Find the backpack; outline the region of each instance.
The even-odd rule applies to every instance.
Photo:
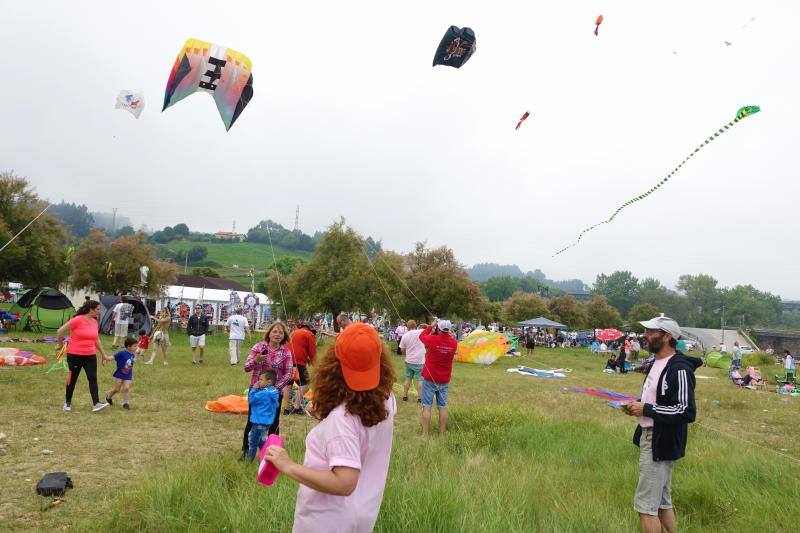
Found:
[[[60,496],[64,494],[67,488],[72,488],[73,484],[69,476],[64,472],[47,473],[37,484],[36,489],[37,494],[44,496]]]

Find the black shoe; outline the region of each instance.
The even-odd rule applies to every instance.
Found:
[[[292,409],[284,409],[283,411],[283,415],[290,415],[292,413]]]
[[[113,402],[112,398],[107,395],[106,394],[105,400],[108,404],[113,406]]]
[[[302,415],[306,413],[305,412],[302,408],[293,408],[290,414],[298,415]]]
[[[402,401],[406,402],[408,401],[408,397],[407,396],[403,396],[402,399]]]
[[[123,409],[130,410],[130,407],[128,403],[126,401],[123,405]]]
[[[421,403],[421,398],[418,398],[417,401],[417,403]]]

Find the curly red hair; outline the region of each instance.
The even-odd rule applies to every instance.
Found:
[[[362,424],[366,427],[374,426],[387,418],[389,414],[384,403],[390,396],[396,378],[388,345],[382,343],[382,351],[380,365],[380,377],[378,386],[374,389],[367,391],[353,391],[347,385],[344,379],[340,362],[335,356],[333,346],[331,344],[315,366],[312,383],[314,412],[320,419],[324,419],[338,406],[344,403],[347,412],[360,418]]]

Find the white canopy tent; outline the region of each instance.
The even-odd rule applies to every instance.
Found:
[[[190,287],[186,287],[178,285],[170,285],[165,287],[165,295],[156,300],[156,313],[168,305],[172,310],[182,303],[187,305],[191,311],[196,303],[209,304],[214,311],[210,315],[210,323],[215,324],[222,324],[230,314],[231,294],[237,292],[242,301],[250,292]],[[267,296],[261,293],[253,293],[258,299],[258,304],[252,314],[248,313],[248,318],[255,319],[255,329],[260,328],[263,321],[270,316],[270,307],[272,303]]]

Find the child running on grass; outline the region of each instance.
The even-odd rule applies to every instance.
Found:
[[[123,409],[130,409],[128,401],[132,377],[132,367],[135,361],[135,356],[130,350],[133,345],[137,344],[138,340],[131,338],[126,338],[124,345],[125,349],[118,352],[111,358],[105,358],[106,361],[116,360],[116,369],[113,375],[116,379],[116,383],[114,387],[106,396],[105,400],[109,405],[113,405],[112,397],[122,389],[123,389],[124,398]]]
[[[135,354],[137,357],[145,353],[149,347],[150,337],[144,329],[140,329],[139,334],[139,338],[137,347],[135,351]]]
[[[248,461],[252,461],[266,440],[267,433],[274,420],[279,401],[279,393],[275,386],[277,375],[274,370],[264,370],[255,386],[251,387],[248,397],[250,409],[250,421],[252,425],[248,437],[248,451],[246,456]]]

